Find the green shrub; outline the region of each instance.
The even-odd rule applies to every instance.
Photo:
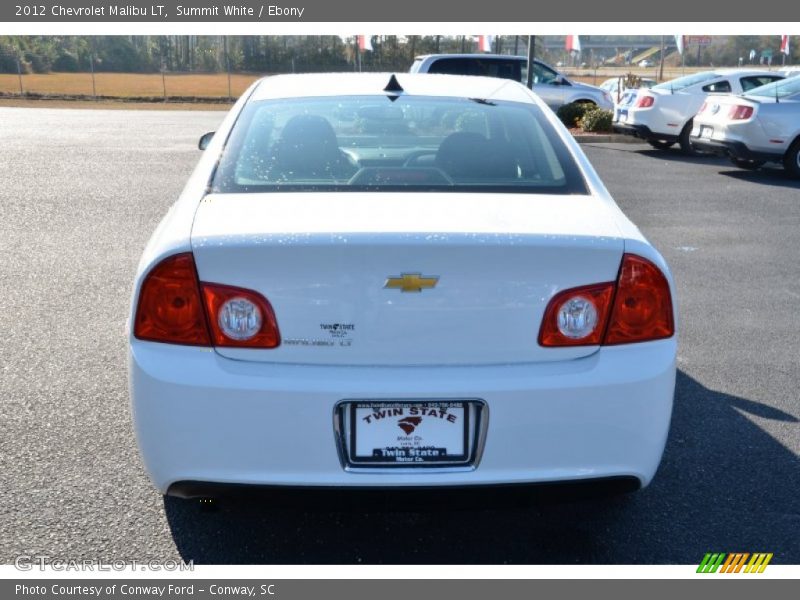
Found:
[[[580,121],[581,128],[586,132],[601,132],[603,133],[612,131],[613,111],[602,109],[596,107],[586,112],[585,112]]]
[[[573,102],[568,104],[562,105],[557,111],[557,115],[564,125],[569,128],[573,128],[577,126],[584,115],[594,104]]]

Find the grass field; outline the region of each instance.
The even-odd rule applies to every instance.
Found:
[[[635,66],[611,67],[605,66],[596,70],[586,68],[565,68],[561,70],[571,79],[594,85],[599,85],[608,78],[624,76],[630,73],[644,78],[655,79],[659,79],[659,69],[657,65],[654,67],[643,68]],[[672,67],[664,66],[663,79],[665,81],[690,74],[711,69],[711,67]]]
[[[93,90],[91,73],[51,73],[22,75],[23,90],[27,93],[54,95],[88,95],[111,96],[123,98],[136,97],[197,97],[224,98],[228,97],[228,77],[224,74],[166,74],[162,81],[162,74],[96,73],[95,78],[95,92]],[[230,80],[232,97],[238,97],[260,75],[254,74],[232,74]],[[17,94],[21,91],[18,75],[0,74],[0,92]]]
[[[136,102],[121,100],[101,100],[97,101],[87,100],[45,99],[11,98],[0,97],[0,107],[42,108],[65,109],[91,109],[114,110],[181,110],[204,111],[228,111],[233,103],[207,102]]]

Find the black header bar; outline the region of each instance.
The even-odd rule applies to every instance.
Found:
[[[512,0],[494,0],[490,3],[474,0],[408,0],[384,2],[369,0],[130,0],[118,2],[103,0],[4,0],[0,5],[0,23],[89,22],[232,22],[256,23],[283,22],[367,22],[382,23],[389,22],[486,23],[601,22],[613,24],[621,22],[719,22],[721,16],[729,22],[773,22],[788,23],[800,21],[800,2],[779,3],[769,11],[754,11],[752,3],[744,0],[726,0],[725,5],[709,0],[670,0],[666,2],[644,3],[639,0],[572,0],[568,2],[543,2]]]

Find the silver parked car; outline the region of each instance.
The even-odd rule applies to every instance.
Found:
[[[485,76],[509,79],[524,83],[527,81],[527,57],[523,56],[488,54],[434,54],[416,57],[410,69],[411,73],[429,73]],[[570,80],[564,75],[543,62],[536,60],[534,64],[533,83],[533,91],[554,111],[563,105],[575,102],[593,104],[604,109],[613,110],[613,101],[611,95],[606,91],[594,86]]]
[[[701,150],[729,156],[734,164],[743,168],[755,169],[767,162],[780,162],[793,177],[800,178],[800,77],[793,77],[756,88],[740,96],[709,96],[694,120],[691,142],[693,146]]]

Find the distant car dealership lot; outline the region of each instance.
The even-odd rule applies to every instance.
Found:
[[[299,508],[239,502],[208,515],[180,500],[163,501],[145,479],[131,432],[125,369],[124,321],[130,301],[130,283],[144,242],[198,160],[197,136],[216,127],[223,113],[143,112],[0,109],[0,162],[6,166],[0,197],[0,274],[4,290],[0,304],[3,425],[0,452],[6,500],[0,508],[0,546],[5,563],[24,553],[74,558],[155,559],[185,558],[201,562],[347,563],[408,562],[697,563],[710,548],[747,548],[775,552],[773,564],[800,563],[800,541],[797,537],[799,451],[796,348],[800,325],[786,310],[800,302],[800,218],[799,185],[780,170],[740,171],[721,158],[687,158],[674,151],[658,152],[643,144],[585,146],[588,156],[621,207],[668,259],[675,276],[681,318],[676,405],[664,460],[650,488],[622,501],[460,509],[435,505],[409,510],[397,500],[365,510],[329,510],[313,499]]]

